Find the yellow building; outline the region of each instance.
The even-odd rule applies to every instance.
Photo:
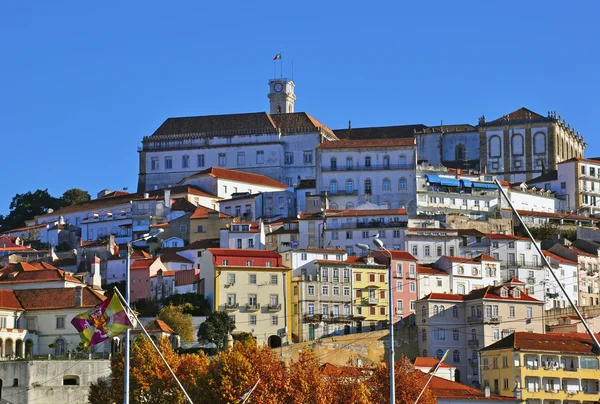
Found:
[[[370,331],[387,328],[388,318],[389,314],[388,309],[388,269],[387,265],[380,265],[375,262],[373,257],[368,256],[366,257],[349,257],[347,260],[351,262],[353,279],[352,286],[352,295],[353,317],[355,321],[355,332]]]
[[[592,339],[586,334],[542,334],[522,332],[516,332],[480,351],[481,380],[484,386],[490,386],[493,393],[511,397],[520,395],[525,404],[593,404],[600,401],[600,385],[599,354],[593,351]]]

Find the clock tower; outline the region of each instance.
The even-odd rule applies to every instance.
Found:
[[[270,114],[290,113],[294,113],[294,103],[296,99],[296,95],[294,93],[294,89],[295,85],[292,79],[280,78],[278,79],[273,79],[269,81],[269,86],[270,90],[268,96],[270,100]]]

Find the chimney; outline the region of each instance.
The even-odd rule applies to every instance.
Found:
[[[91,264],[91,268],[89,276],[89,285],[94,289],[101,289],[101,260],[95,253]]]
[[[171,190],[169,189],[165,189],[164,192],[164,203],[166,208],[170,208],[171,206]]]
[[[75,306],[77,307],[81,307],[83,304],[83,294],[82,290],[83,290],[81,286],[76,286],[75,289]]]

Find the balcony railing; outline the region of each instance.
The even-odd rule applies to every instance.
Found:
[[[468,322],[472,324],[482,324],[480,323],[489,324],[498,324],[502,322],[502,317],[500,316],[469,316],[467,319]]]
[[[476,366],[478,363],[478,358],[469,358],[468,361],[469,364],[473,366]]]
[[[250,312],[254,312],[260,310],[260,304],[246,304],[246,311]]]
[[[343,190],[331,190],[328,188],[324,188],[323,187],[322,192],[327,192],[329,196],[343,196],[345,195],[354,196],[358,195],[358,190],[351,190],[353,191],[341,189]]]
[[[239,303],[235,303],[229,304],[227,302],[224,306],[226,311],[234,311],[239,309]]]
[[[415,164],[372,164],[368,166],[362,165],[356,165],[348,166],[344,165],[336,166],[322,166],[321,169],[323,172],[340,171],[363,171],[386,170],[411,170],[415,168]]]
[[[375,297],[369,297],[368,299],[368,303],[371,304],[378,304],[379,302],[379,298]]]
[[[471,347],[478,347],[479,345],[479,340],[475,339],[471,340],[468,340],[468,346]]]
[[[273,312],[280,311],[281,309],[281,304],[269,304],[268,307],[268,311]]]
[[[534,285],[536,282],[535,278],[529,277],[527,279],[527,283],[530,285]]]

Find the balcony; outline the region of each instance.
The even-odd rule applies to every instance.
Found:
[[[529,277],[527,279],[527,284],[532,285],[534,285],[536,282],[535,278]]]
[[[260,304],[246,304],[246,311],[249,312],[255,312],[260,310]]]
[[[333,322],[348,321],[352,320],[352,316],[350,315],[346,315],[332,314],[330,315],[323,315],[322,318],[323,321],[332,323]]]
[[[329,196],[357,196],[358,194],[358,190],[341,190],[333,191],[328,188],[324,188],[323,187],[322,192],[327,192]]]
[[[281,304],[277,303],[279,304],[269,304],[267,307],[268,311],[271,312],[276,312],[281,310]]]
[[[470,316],[466,320],[471,324],[498,324],[502,322],[502,317],[500,316],[483,316],[485,317],[477,316]]]
[[[341,166],[322,166],[321,169],[324,172],[333,172],[340,171],[338,172],[349,171],[365,171],[388,170],[411,170],[415,168],[415,164],[372,164],[368,166],[363,165]]]
[[[408,223],[409,222],[403,221],[393,221],[389,222],[375,221],[371,221],[369,222],[357,222],[356,227],[359,228],[369,228],[392,227],[407,227]]]
[[[477,348],[479,345],[479,340],[475,339],[471,340],[468,340],[468,347],[470,347]]]
[[[317,322],[321,321],[321,316],[320,314],[316,314],[312,313],[314,314],[305,314],[303,317],[303,321],[306,322]]]
[[[477,366],[478,364],[478,358],[474,357],[476,358],[469,358],[468,361],[469,365],[473,366]]]
[[[239,309],[239,303],[235,303],[229,304],[227,303],[224,305],[225,311],[234,311]]]
[[[368,302],[370,305],[374,304],[378,304],[379,302],[379,298],[375,297],[370,297],[368,298]]]

